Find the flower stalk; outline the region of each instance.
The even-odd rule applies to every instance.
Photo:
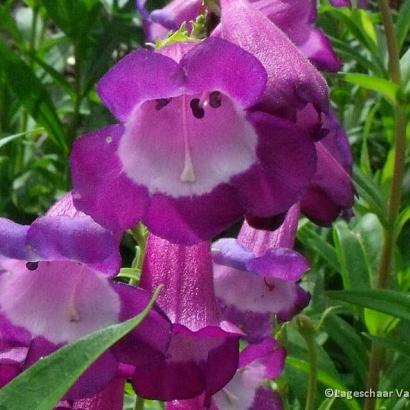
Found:
[[[317,356],[315,336],[315,328],[310,318],[304,315],[300,315],[297,320],[299,331],[305,340],[307,345],[309,358],[309,376],[307,396],[306,401],[305,410],[315,410],[315,403],[317,388]]]
[[[389,68],[391,79],[399,88],[398,99],[395,109],[394,169],[389,199],[388,212],[388,223],[384,233],[384,243],[378,278],[377,287],[381,289],[386,288],[391,276],[394,253],[397,237],[395,230],[395,224],[401,208],[402,186],[405,168],[406,144],[406,128],[407,122],[405,106],[401,100],[400,92],[402,88],[402,83],[400,67],[400,53],[395,34],[394,24],[390,7],[387,0],[379,0],[379,6],[386,37],[389,59]],[[373,343],[370,359],[367,388],[367,390],[377,390],[383,365],[383,349]],[[374,410],[376,405],[376,401],[374,397],[369,397],[365,399],[364,410]]]

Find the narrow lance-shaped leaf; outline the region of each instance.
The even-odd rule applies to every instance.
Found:
[[[384,290],[375,289],[371,290],[351,291],[328,291],[327,294],[330,298],[371,309],[381,312],[406,320],[410,320],[410,294],[391,290]]]

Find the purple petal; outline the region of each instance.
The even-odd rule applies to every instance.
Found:
[[[180,87],[182,86],[184,75],[181,69],[175,61],[161,54],[146,50],[140,49],[129,54],[121,60],[102,78],[98,84],[98,92],[104,103],[117,118],[122,121],[126,121],[134,109],[136,107],[145,101],[171,97],[180,94]]]
[[[290,249],[284,248],[277,248],[268,251],[265,255],[251,259],[245,263],[248,271],[253,272],[265,277],[281,279],[287,281],[297,281],[309,269],[309,265],[306,259],[298,253]]]
[[[114,353],[120,362],[129,365],[142,367],[163,361],[170,342],[172,329],[170,321],[160,309],[155,305],[146,318],[135,330],[130,333],[112,348]],[[121,300],[121,310],[119,319],[121,322],[130,319],[143,311],[151,299],[151,294],[144,290],[139,288],[134,288],[124,284],[117,284],[113,286]]]
[[[284,409],[282,401],[280,395],[268,388],[260,387],[256,392],[254,400],[252,407],[248,410],[282,410]]]
[[[277,314],[280,312],[294,310],[299,300],[299,294],[298,290],[299,286],[295,283],[273,278],[266,278],[246,271],[242,271],[220,265],[216,265],[214,271],[214,279],[216,296],[227,306],[233,306],[244,312],[249,311],[255,313],[272,313]]]
[[[26,239],[29,226],[20,225],[9,220],[5,218],[0,218],[0,254],[5,257],[15,259],[19,259],[32,260],[35,256],[31,249],[27,246]]]
[[[98,271],[113,275],[117,273],[120,267],[121,261],[117,241],[110,232],[98,225],[88,216],[80,217],[58,216],[46,216],[37,219],[31,226],[27,235],[27,243],[40,258],[40,260],[68,260],[83,263]]]
[[[283,369],[285,351],[281,348],[274,348],[274,341],[269,338],[259,345],[246,348],[241,354],[241,359],[244,363],[229,384],[225,386],[223,390],[214,395],[213,402],[216,408],[222,410],[246,410],[250,409],[256,397],[257,391],[261,383],[268,378],[277,377]],[[246,360],[252,355],[252,361]],[[249,349],[253,349],[253,352],[248,352]],[[247,356],[243,361],[242,356]]]
[[[330,0],[330,3],[335,7],[352,7],[352,3],[351,0]],[[358,0],[358,8],[367,8],[369,7],[369,3],[368,0]]]
[[[309,34],[304,43],[300,44],[299,47],[304,54],[308,57],[319,70],[335,71],[339,71],[343,66],[342,62],[333,50],[330,40],[318,29],[311,29]]]
[[[71,409],[74,410],[123,410],[124,392],[124,388],[125,380],[121,379],[113,381],[101,392],[91,397],[75,401],[71,405],[69,401],[61,402],[55,410]]]
[[[167,315],[173,323],[179,323],[195,331],[210,325],[219,325],[218,311],[215,299],[213,281],[212,262],[209,242],[204,242],[188,247],[171,243],[154,235],[149,234],[140,285],[144,289],[151,293],[159,286],[163,284],[163,289],[157,300],[157,304]]]
[[[281,374],[284,368],[284,364],[286,353],[285,349],[277,346],[277,341],[268,336],[267,338],[256,344],[250,344],[241,352],[240,357],[239,368],[249,367],[262,365],[264,371],[262,377],[264,379],[275,379]]]
[[[246,172],[233,178],[232,182],[239,192],[239,199],[246,213],[261,217],[267,217],[285,212],[300,198],[307,188],[316,170],[316,155],[313,141],[300,129],[290,122],[259,112],[248,115],[256,130],[259,138],[257,152],[259,163]]]
[[[217,326],[210,326],[194,332],[181,325],[174,325],[174,334],[169,349],[166,361],[156,366],[154,365],[136,369],[136,374],[133,380],[134,389],[143,397],[168,401],[178,399],[188,399],[198,396],[203,392],[210,396],[221,388],[231,379],[237,368],[238,354],[238,336],[225,332]]]
[[[253,252],[257,256],[261,256],[267,253],[269,249],[280,248],[293,248],[300,212],[299,204],[296,204],[289,209],[281,226],[272,232],[264,230],[256,229],[252,227],[245,221],[238,236],[238,241],[246,248]]]
[[[293,304],[289,304],[287,308],[285,308],[277,313],[277,318],[282,322],[292,320],[294,316],[301,312],[303,309],[307,307],[311,299],[311,295],[301,287],[297,285],[295,285],[296,296],[293,302]]]
[[[68,216],[73,217],[84,216],[86,215],[75,207],[73,197],[71,191],[62,197],[47,211],[46,216]]]
[[[327,111],[328,104],[327,87],[325,81],[318,71],[308,62],[294,44],[265,16],[253,6],[242,0],[222,0],[221,4],[222,12],[222,28],[221,33],[224,39],[239,45],[247,51],[256,56],[264,66],[268,74],[267,88],[260,106],[262,109],[292,115],[298,108],[302,108],[307,102],[311,102],[322,111]]]
[[[151,232],[158,236],[166,238],[177,243],[183,243],[189,245],[211,238],[231,226],[234,222],[239,221],[243,213],[236,199],[233,188],[226,185],[220,185],[207,195],[182,198],[172,198],[162,195],[154,195],[151,199],[151,203],[148,212],[144,218],[144,222]]]
[[[35,271],[23,270],[0,276],[0,306],[2,313],[13,327],[22,327],[34,337],[43,337],[55,345],[69,342],[99,329],[117,322],[120,311],[120,300],[106,278],[93,272],[83,265],[73,262],[39,262],[38,267]]]
[[[221,300],[219,300],[220,304],[219,304],[221,315],[225,320],[236,325],[244,334],[243,338],[251,343],[257,342],[264,338],[269,336],[272,334],[273,326],[273,313],[257,313],[241,309],[232,305],[227,305]]]
[[[244,248],[236,239],[230,238],[224,238],[215,242],[212,246],[212,255],[214,263],[221,265],[223,265],[242,270],[246,270],[247,263],[255,257],[252,253]]]
[[[244,108],[250,107],[256,104],[262,96],[265,90],[267,79],[267,74],[262,64],[251,54],[239,47],[227,41],[216,38],[209,38],[192,49],[181,61],[181,67],[186,74],[186,88],[193,93],[202,92],[208,90],[214,90],[219,91],[229,96]],[[210,62],[204,65],[204,61]],[[234,71],[231,67],[235,67]]]
[[[334,114],[330,114],[326,121],[326,125],[329,129],[328,135],[319,142],[316,143],[316,147],[318,159],[318,165],[316,173],[308,189],[301,202],[301,208],[303,213],[315,222],[322,225],[328,225],[342,213],[351,209],[354,201],[354,189],[351,177],[352,169],[352,158],[347,137]]]
[[[333,50],[330,42],[322,32],[314,27],[313,25],[317,17],[316,1],[296,0],[291,2],[282,0],[259,0],[250,2],[265,15],[279,28],[287,35],[290,39],[318,69],[323,70],[338,71],[341,67],[341,62],[336,55]]]
[[[119,140],[123,132],[123,126],[110,126],[86,135],[75,142],[71,158],[71,166],[74,189],[74,203],[77,208],[92,216],[99,223],[117,233],[135,225],[141,218],[146,209],[147,197],[145,189],[136,186],[123,173],[121,164],[117,156]]]

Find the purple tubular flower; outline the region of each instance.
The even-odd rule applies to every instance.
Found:
[[[329,226],[339,215],[348,216],[352,214],[355,190],[352,181],[352,156],[347,136],[340,124],[334,112],[332,110],[324,121],[324,127],[327,131],[326,137],[315,143],[318,161],[316,173],[307,191],[303,196],[301,200],[301,212],[314,222],[320,225]]]
[[[178,30],[182,23],[187,22],[187,29],[190,30],[190,22],[196,19],[197,16],[201,13],[202,7],[202,0],[176,0],[172,1],[162,9],[155,10],[150,13],[146,10],[145,6],[146,0],[136,0],[136,6],[143,19],[143,28],[148,41],[155,41],[166,37],[169,32]]]
[[[306,59],[296,45],[273,23],[264,14],[251,4],[243,0],[221,0],[221,27],[213,34],[219,36],[238,45],[259,59],[266,69],[268,76],[267,86],[263,96],[257,107],[258,109],[288,117],[295,116],[297,110],[301,109],[308,103],[312,103],[318,112],[328,112],[328,99],[327,86],[325,80],[312,64]]]
[[[330,42],[326,36],[318,29],[313,26],[317,18],[317,9],[316,0],[298,0],[294,1],[278,0],[249,0],[253,5],[270,19],[277,27],[281,29],[312,63],[320,70],[337,71],[343,66],[333,50]]]
[[[307,134],[290,121],[253,110],[265,93],[266,72],[259,60],[239,47],[222,39],[210,38],[200,43],[178,43],[163,49],[161,53],[139,50],[128,55],[109,71],[99,83],[98,90],[103,101],[123,124],[105,128],[81,138],[75,143],[71,159],[75,203],[78,208],[90,215],[99,223],[117,232],[129,228],[142,219],[151,232],[170,241],[187,245],[210,239],[246,214],[258,217],[267,217],[285,212],[302,196],[315,171],[316,163],[314,144]],[[289,87],[300,95],[310,90],[305,81],[315,69],[306,61],[308,74],[294,76],[273,78],[277,92],[270,88],[269,95],[272,101],[284,101],[282,86]],[[318,73],[317,81],[323,80]]]
[[[263,381],[270,380],[277,378],[283,370],[285,355],[285,350],[277,345],[276,341],[270,338],[266,338],[257,344],[249,345],[240,353],[240,359],[238,371],[229,383],[222,389],[213,396],[209,409],[212,410],[282,410],[283,406],[280,398],[278,394],[270,389],[261,386]],[[167,403],[166,410],[196,410],[205,409],[203,397],[199,397],[192,400],[180,401],[175,401]]]
[[[71,216],[77,212],[66,206],[71,200],[64,197],[63,204],[57,204],[49,215],[38,219],[29,227],[22,227],[4,219],[0,220],[0,352],[1,384],[6,384],[19,373],[29,367],[39,359],[52,353],[62,346],[101,328],[129,319],[144,309],[151,298],[147,291],[113,283],[109,279],[118,272],[120,258],[117,242],[110,233],[92,221],[91,217]],[[162,358],[170,337],[170,323],[156,307],[139,327],[117,345],[104,353],[82,376],[66,395],[66,399],[76,400],[95,395],[116,378],[122,362],[130,366],[139,365]],[[5,246],[8,238],[18,239]],[[53,215],[66,211],[65,215]]]
[[[63,401],[59,403],[55,410],[123,410],[124,389],[125,379],[119,379],[112,382],[109,386],[99,393],[91,397],[85,399],[74,401]]]
[[[350,0],[330,0],[330,3],[335,7],[352,7],[352,1]],[[357,7],[360,8],[366,9],[369,7],[369,3],[368,0],[358,0],[357,3]]]
[[[230,239],[222,239],[216,242],[213,247],[214,263],[214,278],[215,290],[223,317],[235,324],[244,331],[248,340],[256,341],[270,334],[272,329],[272,317],[273,313],[281,321],[289,320],[309,303],[309,294],[300,287],[297,282],[308,268],[308,264],[304,257],[290,249],[293,245],[294,238],[299,212],[298,207],[294,206],[289,212],[282,226],[277,230],[273,232],[255,230],[245,222],[241,230],[238,240]]]
[[[167,315],[173,324],[172,338],[165,356],[165,361],[159,362],[154,366],[137,367],[133,381],[134,388],[142,397],[159,399],[166,401],[177,399],[189,399],[203,394],[207,399],[228,383],[237,370],[240,334],[234,326],[219,321],[212,279],[212,261],[208,243],[204,242],[190,247],[172,244],[162,239],[149,234],[146,254],[140,286],[150,292],[159,285],[164,286],[157,300],[158,304]]]

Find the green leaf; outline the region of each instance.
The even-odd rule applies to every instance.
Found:
[[[318,380],[324,385],[337,390],[346,391],[350,390],[339,380],[334,377],[321,369],[318,369]],[[286,359],[287,364],[309,375],[310,364],[306,361],[289,355]],[[354,399],[350,400],[344,399],[347,406],[353,410],[360,410],[360,407],[357,401]]]
[[[318,410],[330,410],[332,408],[334,401],[335,403],[336,397],[332,397],[334,398],[329,398],[324,400],[321,404]]]
[[[96,0],[83,0],[79,1],[65,0],[41,0],[48,14],[56,24],[69,37],[74,40],[81,40],[84,35],[89,31],[90,27],[95,20],[96,15],[102,5],[100,1]]]
[[[402,79],[404,87],[404,91],[408,93],[410,92],[410,47],[403,56],[400,61],[402,75]]]
[[[329,297],[336,300],[341,301],[371,309],[399,318],[406,320],[410,320],[410,294],[391,290],[371,289],[373,290],[349,291],[328,291],[326,292]]]
[[[99,330],[74,342],[60,349],[56,352],[39,361],[0,390],[0,409],[25,409],[48,410],[52,409],[81,375],[101,354],[140,324],[148,314],[151,309],[160,289],[158,289],[144,311],[128,321]]]
[[[340,267],[335,249],[329,244],[327,240],[322,237],[317,233],[312,225],[307,223],[298,230],[297,235],[298,239],[307,247],[311,249],[322,257],[335,271],[340,271]]]
[[[405,0],[400,9],[398,15],[396,26],[396,34],[400,49],[405,42],[407,35],[410,28],[410,0]]]
[[[29,131],[16,134],[7,136],[2,138],[0,138],[0,149],[7,145],[9,143],[25,135],[34,133],[39,132],[40,132],[44,129],[40,128],[36,128],[38,129],[31,130]]]
[[[50,139],[66,153],[68,153],[68,148],[63,127],[56,112],[56,109],[46,89],[39,79],[34,74],[30,67],[12,50],[7,47],[0,41],[0,70],[4,70],[8,81],[8,84],[30,115],[42,125],[46,130]]]
[[[406,342],[396,340],[390,337],[374,336],[370,335],[366,335],[367,337],[375,342],[380,345],[404,355],[410,358],[410,345]]]
[[[367,376],[368,365],[367,354],[367,349],[361,338],[353,327],[347,322],[338,316],[334,314],[327,316],[323,327],[335,344],[336,343],[351,363],[351,368],[359,377],[364,386]]]
[[[346,290],[357,289],[366,289],[370,287],[370,274],[369,267],[363,247],[363,245],[358,235],[349,229],[346,223],[341,221],[334,225],[333,231],[334,240],[339,263],[340,264],[344,287]]]
[[[356,166],[354,169],[354,183],[357,190],[360,198],[364,199],[368,204],[371,211],[375,213],[378,217],[383,226],[387,226],[387,219],[386,221],[387,210],[386,201],[383,195],[377,186],[372,179],[372,178],[366,175]]]
[[[368,75],[359,73],[347,73],[342,75],[342,77],[345,81],[359,86],[366,89],[378,92],[380,94],[385,97],[387,101],[391,103],[392,105],[396,105],[397,101],[397,94],[399,90],[398,86],[392,82],[386,79]]]

